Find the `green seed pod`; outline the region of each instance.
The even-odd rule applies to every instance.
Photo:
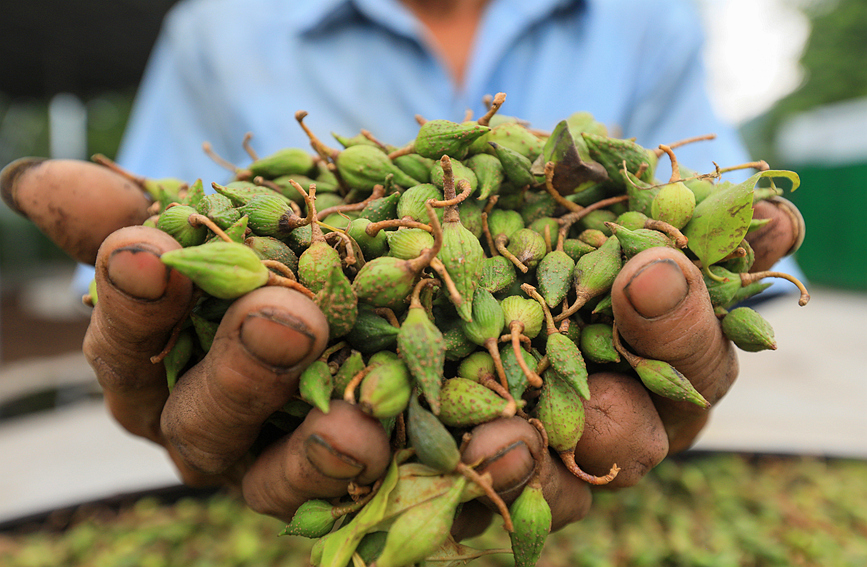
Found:
[[[531,339],[535,338],[540,333],[544,320],[544,311],[537,301],[515,295],[503,299],[501,303],[507,327],[512,321],[519,321],[523,326],[522,334]]]
[[[269,195],[261,195],[252,198],[244,205],[239,208],[241,214],[248,217],[248,226],[256,235],[282,238],[306,221],[294,213],[292,209],[283,199]]]
[[[576,263],[574,274],[576,285],[577,298],[576,302],[584,303],[591,298],[608,292],[622,266],[619,241],[617,237],[612,236],[597,250],[581,257]]]
[[[364,354],[368,354],[393,348],[396,344],[397,336],[399,329],[391,324],[384,318],[374,313],[374,307],[366,304],[359,304],[357,317],[355,324],[345,338],[351,346]]]
[[[674,248],[674,244],[669,236],[659,231],[650,229],[640,228],[632,230],[614,223],[607,223],[611,230],[617,237],[623,253],[627,259],[648,248],[664,246],[665,247]]]
[[[203,225],[193,226],[190,222],[191,215],[197,214],[196,210],[191,207],[182,205],[176,205],[163,210],[160,214],[156,227],[170,235],[184,247],[197,246],[205,242],[208,232],[207,227]]]
[[[306,501],[297,509],[290,522],[279,535],[289,535],[300,536],[313,539],[322,537],[329,533],[338,518],[332,513],[333,507],[328,501],[315,499]]]
[[[435,160],[424,157],[418,154],[406,154],[394,158],[392,162],[406,174],[422,183],[426,183],[430,182],[430,169],[434,166]]]
[[[538,183],[536,176],[532,172],[532,163],[528,158],[513,150],[505,146],[489,141],[489,145],[494,149],[496,157],[499,159],[503,167],[504,176],[512,183],[519,187],[530,185],[534,185]]]
[[[231,201],[226,196],[215,193],[204,196],[195,207],[197,212],[207,217],[224,230],[238,220],[241,216],[240,211],[234,207]]]
[[[244,181],[233,181],[224,186],[217,183],[212,183],[212,186],[216,192],[228,198],[235,207],[241,207],[255,197],[265,195],[274,196],[282,200],[287,204],[292,200],[275,190],[268,187],[256,185],[252,183]]]
[[[283,148],[269,155],[253,161],[248,167],[251,177],[259,176],[270,179],[284,175],[300,174],[305,175],[312,173],[316,165],[312,155],[306,150],[299,148]]]
[[[356,275],[352,283],[353,288],[359,301],[378,307],[398,308],[404,305],[412,290],[419,272],[419,268],[413,260],[404,260],[389,256],[382,256],[366,263]]]
[[[585,362],[578,346],[571,340],[558,332],[548,334],[545,353],[557,377],[569,385],[584,399],[589,399],[590,393],[587,379],[588,375]]]
[[[536,481],[531,481],[512,504],[510,508],[514,529],[509,535],[516,567],[532,567],[536,565],[540,557],[552,525],[552,513],[550,507],[544,497],[540,482]]]
[[[613,222],[630,230],[643,229],[648,218],[647,215],[637,211],[628,211],[619,215]]]
[[[512,210],[508,210],[496,208],[489,213],[487,220],[489,231],[494,239],[503,234],[510,239],[514,233],[524,228],[524,222],[519,212]]]
[[[429,222],[429,217],[425,204],[429,199],[439,200],[443,200],[443,192],[433,184],[419,184],[409,188],[404,191],[399,200],[397,205],[396,214],[397,218],[404,218],[408,217],[416,221],[425,223]],[[436,209],[436,213],[439,220],[442,221],[443,209]]]
[[[457,376],[478,382],[484,377],[490,376],[492,377],[496,376],[496,371],[494,359],[488,352],[482,351],[477,351],[464,358],[459,364],[457,372]]]
[[[536,274],[539,292],[549,307],[553,308],[561,303],[571,288],[572,284],[573,271],[575,267],[575,261],[562,250],[553,250],[544,256],[537,267]]]
[[[517,276],[514,264],[502,256],[493,256],[484,259],[484,266],[481,277],[479,282],[479,286],[493,294],[508,288],[517,281]]]
[[[743,249],[747,253],[743,256],[738,256],[725,261],[720,262],[721,266],[735,273],[744,273],[749,272],[755,260],[755,253],[748,241],[745,239],[737,246]]]
[[[652,202],[656,195],[659,191],[659,187],[650,184],[636,177],[631,172],[626,175],[627,182],[626,185],[626,192],[628,199],[629,210],[639,212],[650,217]]]
[[[454,220],[450,220],[450,215],[445,215],[442,225],[442,246],[437,256],[454,282],[455,287],[460,295],[461,302],[455,306],[459,316],[465,321],[471,321],[473,297],[483,270],[483,262],[485,255],[480,242],[460,221],[455,211]]]
[[[628,186],[629,182],[623,177],[622,167],[625,160],[627,171],[634,174],[640,169],[642,162],[650,165],[646,149],[631,140],[625,139],[620,139],[583,132],[582,136],[587,146],[591,159],[597,162],[603,166],[612,182],[620,186]],[[648,166],[641,177],[642,181],[650,182],[653,177],[653,170]]]
[[[422,305],[413,303],[410,307],[398,333],[397,342],[401,356],[415,381],[424,395],[433,413],[438,415],[440,406],[439,401],[439,395],[443,379],[443,370],[446,346],[441,332],[430,319]]]
[[[720,280],[709,277],[706,273],[703,273],[703,278],[710,296],[713,307],[724,307],[730,305],[735,296],[742,286],[741,280],[737,273],[734,273],[718,265],[713,265],[709,267],[709,271]]]
[[[414,449],[419,461],[439,473],[453,472],[462,458],[452,435],[438,418],[431,412],[423,408],[415,396],[411,396],[409,403],[407,426],[407,434],[410,446]]]
[[[685,167],[679,164],[680,173],[681,177],[686,178],[683,182],[694,194],[696,204],[700,203],[716,189],[716,186],[712,179],[707,178],[699,179],[688,179],[698,175],[698,172]]]
[[[197,209],[198,205],[205,196],[202,180],[199,178],[191,185],[180,191],[182,195],[179,203]],[[182,186],[186,186],[184,182]]]
[[[731,305],[735,305],[757,295],[765,290],[772,285],[772,282],[754,282],[739,288],[732,298],[730,302]]]
[[[468,427],[484,423],[500,416],[507,406],[508,401],[500,397],[488,388],[471,380],[457,377],[445,380],[440,395],[441,404],[439,418],[448,427]]]
[[[388,255],[401,259],[408,260],[419,256],[423,250],[433,248],[435,242],[432,234],[424,229],[416,228],[401,228],[395,231],[383,231],[387,239],[389,250]]]
[[[585,326],[582,330],[579,343],[581,352],[585,355],[586,359],[590,361],[602,364],[620,362],[620,356],[614,346],[612,330],[612,326],[605,323],[593,323]]]
[[[365,218],[357,218],[350,221],[346,228],[346,234],[356,242],[361,250],[365,260],[370,260],[374,258],[388,254],[389,250],[387,235],[386,231],[380,231],[373,237],[367,234],[365,230],[371,221]]]
[[[664,184],[658,191],[651,204],[651,218],[665,222],[679,229],[684,227],[692,217],[696,205],[694,193],[681,182]]]
[[[193,356],[194,347],[193,332],[188,328],[181,331],[178,335],[177,340],[163,360],[163,364],[165,368],[168,388],[170,392],[174,387],[180,374],[185,368]]]
[[[420,128],[413,143],[414,151],[418,154],[428,159],[438,160],[445,154],[455,159],[463,159],[467,154],[469,148],[473,141],[487,133],[491,128],[474,123],[462,124],[440,119],[426,121]]]
[[[393,175],[395,184],[406,188],[419,184],[419,181],[409,176],[396,166],[382,150],[377,147],[363,144],[358,144],[349,147],[340,152],[336,159],[337,171],[348,186],[352,188],[367,191],[372,191],[375,185],[382,184],[389,173]]]
[[[351,284],[339,264],[332,266],[321,287],[315,294],[314,301],[324,314],[329,326],[329,338],[333,340],[344,336],[352,330],[357,318],[357,299]]]
[[[384,351],[376,354],[389,356],[379,356],[376,361],[372,358],[369,364],[371,369],[361,382],[359,404],[363,411],[378,419],[382,419],[396,416],[406,410],[412,391],[412,380],[409,370],[404,362],[396,354]]]
[[[493,127],[487,136],[487,141],[492,142],[507,148],[521,155],[532,162],[540,155],[544,146],[544,141],[532,133],[523,125],[516,122],[507,122]]]
[[[475,175],[478,183],[478,200],[486,200],[489,196],[498,194],[505,177],[501,162],[496,156],[484,153],[481,153],[470,156],[464,163]]]
[[[610,228],[605,223],[616,221],[617,215],[611,211],[606,209],[599,209],[590,212],[583,217],[579,223],[580,226],[586,229],[595,229],[600,231],[607,236],[611,236],[612,233]]]
[[[345,232],[352,220],[359,217],[357,212],[348,211],[346,212],[336,212],[328,215],[321,221],[325,226],[320,227],[324,235],[333,231],[329,227]]]
[[[332,394],[332,398],[343,398],[344,393],[352,378],[357,374],[363,370],[365,366],[362,354],[360,351],[353,349],[350,354],[340,366],[332,378],[333,385]]]
[[[504,327],[504,313],[500,303],[489,292],[478,286],[475,291],[472,303],[472,316],[470,321],[463,320],[463,332],[471,341],[480,346],[484,346],[488,340],[492,339],[496,340],[500,335]]]
[[[243,243],[244,242],[249,231],[247,226],[248,218],[239,216],[235,222],[224,228],[224,232],[227,237],[234,242]],[[212,239],[220,239],[222,238],[216,235]]]
[[[764,350],[776,350],[776,344],[773,329],[769,322],[756,311],[747,307],[738,307],[727,313],[722,320],[722,329],[725,336],[729,339],[739,348],[748,352],[758,352]]]
[[[595,247],[580,240],[576,239],[565,239],[563,242],[563,249],[576,263],[580,257],[597,249]]]
[[[401,193],[395,192],[387,196],[375,199],[367,204],[360,214],[360,218],[365,218],[373,222],[377,222],[390,219],[397,218],[397,205],[401,197]]]
[[[529,229],[522,229],[515,232],[509,240],[507,250],[526,266],[530,270],[535,269],[546,253],[546,245],[543,237],[538,233]]]
[[[214,242],[170,251],[162,254],[161,259],[163,263],[188,277],[205,292],[215,297],[226,299],[237,298],[268,283],[270,272],[261,262],[255,252],[245,245],[232,242]]]
[[[289,246],[283,242],[275,238],[266,236],[250,236],[244,240],[244,244],[254,250],[262,260],[272,260],[280,262],[294,272],[298,271],[298,258]]]
[[[455,183],[462,179],[468,182],[471,188],[470,196],[475,192],[478,186],[478,181],[474,171],[456,159],[450,159]],[[444,186],[444,173],[442,165],[440,161],[436,161],[430,171],[430,182],[439,189],[442,190]]]
[[[565,382],[555,373],[546,373],[537,405],[535,410],[536,416],[542,423],[548,436],[548,446],[560,453],[574,450],[577,443],[583,433],[585,422],[584,406],[580,396],[574,388]]]
[[[333,389],[333,379],[328,364],[321,360],[316,360],[305,369],[300,376],[299,381],[299,394],[301,399],[315,407],[324,413],[329,413],[330,407],[330,400]]]
[[[324,286],[333,268],[342,269],[342,261],[338,252],[323,240],[312,243],[300,256],[298,262],[298,278],[301,284],[308,288],[314,293],[318,293]]]
[[[613,317],[612,301],[611,294],[607,293],[598,301],[592,311],[592,314],[602,314],[607,315]]]
[[[669,363],[663,361],[641,358],[636,363],[630,362],[644,384],[651,391],[661,396],[678,401],[688,401],[705,409],[711,406],[700,393],[695,389],[687,378]]]
[[[500,349],[500,354],[510,393],[517,399],[521,398],[529,385],[526,375],[518,362],[517,355],[511,345],[507,344]],[[526,365],[531,369],[535,369],[538,364],[537,358],[530,352],[522,348],[519,351]]]

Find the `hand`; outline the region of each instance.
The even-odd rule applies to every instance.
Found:
[[[223,319],[209,355],[183,376],[169,396],[163,365],[151,363],[150,357],[163,349],[173,328],[186,314],[194,290],[189,280],[161,264],[159,254],[180,246],[164,232],[141,227],[149,202],[136,186],[104,168],[82,161],[13,162],[0,176],[3,201],[35,223],[75,259],[95,264],[98,298],[83,349],[93,367],[113,416],[129,431],[164,446],[187,484],[197,485],[227,483],[239,487],[252,509],[288,521],[303,500],[344,495],[351,481],[366,485],[385,472],[391,450],[380,424],[349,404],[334,402],[328,416],[314,410],[298,429],[253,456],[251,449],[266,419],[296,392],[298,376],[326,347],[328,326],[317,306],[301,294],[282,288],[261,288],[236,301]],[[726,393],[737,375],[737,360],[731,344],[723,338],[699,272],[680,251],[655,248],[636,256],[623,268],[611,292],[619,332],[634,353],[673,363],[713,405]],[[630,487],[668,454],[688,448],[707,421],[709,411],[652,396],[633,377],[609,373],[591,376],[585,431],[575,453],[578,464],[591,474],[604,475],[615,461],[622,469],[610,487]],[[495,421],[476,428],[464,454],[465,462],[483,461],[480,470],[492,473],[495,487],[507,502],[515,498],[538,464],[556,530],[583,517],[591,507],[590,486],[567,471],[558,457],[546,451],[539,433],[522,418]],[[772,241],[790,240],[790,246],[753,247],[771,264],[795,244],[803,229],[789,216],[782,216]],[[483,531],[492,515],[483,505],[469,505],[453,527],[459,537]]]

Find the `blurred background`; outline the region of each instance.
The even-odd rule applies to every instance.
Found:
[[[813,301],[801,311],[795,304],[771,305],[765,315],[777,331],[779,352],[743,356],[741,383],[722,406],[695,451],[742,455],[783,455],[863,461],[867,456],[863,403],[867,401],[867,383],[859,355],[867,346],[863,330],[867,320],[867,227],[861,216],[867,205],[867,64],[867,0],[696,0],[703,14],[708,40],[706,57],[711,93],[719,114],[737,124],[754,158],[766,160],[774,169],[792,169],[801,176],[801,189],[786,195],[799,206],[807,223],[807,239],[795,258],[810,283]],[[99,407],[99,392],[79,351],[89,315],[69,291],[75,264],[29,223],[0,204],[0,452],[16,455],[0,467],[0,527],[11,529],[28,517],[43,529],[46,512],[91,499],[173,485],[176,481],[162,454],[112,428],[107,416],[75,411]],[[24,155],[87,159],[94,154],[115,155],[142,71],[164,14],[177,0],[83,0],[75,2],[34,0],[4,4],[0,35],[0,167]],[[31,459],[45,458],[38,445],[49,436],[83,465],[62,460],[63,448],[55,456],[63,465],[57,470],[36,470]],[[85,438],[57,423],[89,424],[107,435]],[[720,467],[735,475],[756,473],[753,460]],[[862,512],[850,526],[867,541],[867,519]],[[665,468],[652,483],[683,482],[663,476],[681,474]],[[99,462],[109,446],[117,459],[128,466]],[[0,559],[6,545],[21,551],[21,540],[0,540]],[[809,475],[828,474],[828,469],[811,462]],[[64,409],[66,422],[52,422]],[[611,522],[625,522],[623,517],[611,515]]]

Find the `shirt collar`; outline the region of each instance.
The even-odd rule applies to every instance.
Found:
[[[338,23],[362,16],[372,20],[402,35],[411,36],[418,36],[417,22],[410,12],[397,0],[318,0],[307,4],[295,17],[295,23],[301,33],[315,33]],[[501,4],[511,12],[529,20],[547,15],[558,10],[575,6],[582,7],[592,0],[535,0],[531,3],[524,0],[491,0],[491,8],[496,4]]]

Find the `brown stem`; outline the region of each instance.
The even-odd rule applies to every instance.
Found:
[[[355,391],[360,384],[366,375],[371,371],[373,367],[367,366],[351,378],[346,387],[343,396],[344,401],[352,404],[356,404]]]
[[[350,503],[345,504],[341,506],[334,506],[331,510],[331,514],[333,518],[339,518],[350,513],[356,512],[365,506],[375,495],[383,482],[383,478],[379,478],[374,484],[370,490],[361,498]]]
[[[508,382],[498,348],[497,341],[494,337],[485,341],[484,346],[491,356],[501,385],[508,397],[505,398],[509,403],[502,413],[502,417],[510,417],[514,415],[517,406],[515,401],[509,391]]]
[[[383,307],[381,308],[375,308],[374,311],[376,314],[384,318],[394,327],[399,329],[401,325],[398,319],[394,313],[392,309]]]
[[[620,337],[615,320],[612,324],[612,339],[615,350],[622,355],[629,365],[634,368],[644,359],[627,350],[622,343]]]
[[[341,341],[329,347],[320,355],[319,360],[326,361],[332,355],[347,346],[346,341]]]
[[[608,474],[601,477],[591,475],[580,468],[575,461],[574,452],[574,448],[570,450],[559,452],[560,457],[566,467],[572,474],[590,484],[597,485],[602,485],[607,484],[613,480],[617,475],[620,469],[616,464],[613,464]]]
[[[810,301],[810,295],[803,283],[793,276],[782,272],[770,271],[761,271],[763,272],[745,273],[739,274],[741,279],[742,285],[745,286],[760,280],[766,277],[774,277],[784,279],[796,285],[801,293],[799,300],[799,305],[804,306]]]
[[[765,171],[770,169],[769,165],[766,161],[762,160],[758,160],[724,168],[717,168],[717,172],[721,174],[727,172],[744,169],[756,169],[760,171]]]
[[[560,331],[558,331],[551,313],[546,302],[538,292],[535,287],[527,283],[521,284],[521,289],[541,305],[545,317],[547,328],[547,332],[549,335]]]
[[[669,148],[674,149],[694,142],[712,140],[716,138],[716,134],[707,134],[705,135],[692,137],[684,139],[678,141],[668,145]],[[660,149],[655,149],[657,150],[653,150],[657,157],[657,158],[661,157],[664,152]]]
[[[420,300],[420,295],[421,291],[425,286],[432,285],[440,285],[439,281],[433,278],[422,278],[414,286],[411,296],[411,301],[409,307],[410,309],[415,308],[424,308]]]
[[[501,92],[496,94],[487,106],[487,112],[477,120],[477,123],[482,126],[489,126],[490,121],[497,112],[504,102],[506,97],[505,93]]]
[[[455,197],[451,199],[440,201],[432,201],[432,205],[436,208],[453,208],[456,214],[457,212],[457,206],[467,198],[472,193],[472,188],[469,183],[469,182],[464,179],[457,180],[457,186],[462,188],[461,192],[455,195]],[[444,222],[454,222],[458,219],[446,219],[444,214]]]
[[[332,213],[341,213],[349,211],[359,211],[364,209],[370,202],[383,196],[385,191],[384,186],[377,184],[374,187],[370,196],[368,196],[365,200],[355,203],[335,205],[317,212],[317,219],[322,220]]]
[[[688,243],[688,239],[679,229],[664,221],[649,218],[645,221],[644,228],[660,231],[666,234],[673,239],[675,246],[682,249],[687,247]]]
[[[555,323],[558,323],[571,316],[581,309],[592,296],[592,295],[585,290],[582,290],[576,283],[575,288],[577,297],[575,302],[568,308],[555,317],[554,318]]]
[[[222,240],[226,242],[233,242],[233,240],[215,223],[209,218],[203,215],[196,213],[189,215],[188,222],[194,228],[204,225]]]
[[[335,161],[340,152],[330,148],[323,143],[318,138],[307,126],[304,122],[304,118],[308,115],[307,111],[300,110],[295,113],[295,118],[309,139],[312,147],[322,158],[326,160]]]
[[[511,344],[518,364],[531,386],[535,388],[541,388],[543,383],[541,376],[536,372],[528,367],[524,358],[521,346],[521,338],[525,336],[522,333],[524,326],[522,322],[518,321],[510,321],[509,326],[511,333]]]
[[[267,259],[260,262],[264,265],[270,269],[278,270],[282,276],[293,281],[297,282],[297,278],[290,268],[281,262],[276,260]]]
[[[564,240],[569,230],[574,223],[580,220],[585,216],[593,211],[604,208],[617,203],[623,202],[628,200],[628,195],[620,195],[598,201],[585,207],[579,211],[577,211],[561,216],[558,220],[560,227],[558,238]]]
[[[398,157],[415,153],[415,146],[413,141],[402,147],[388,154],[389,159],[393,160]]]
[[[251,132],[247,132],[244,137],[242,141],[242,145],[244,149],[248,155],[253,161],[256,161],[260,158],[250,144],[250,140],[252,139],[253,135]]]
[[[427,210],[434,239],[434,246],[425,250],[416,258],[407,261],[411,270],[415,273],[418,273],[425,268],[430,265],[431,261],[436,257],[441,249],[443,242],[443,234],[441,226],[435,210],[432,205],[434,199],[430,199],[424,203]]]
[[[681,180],[680,176],[680,172],[678,163],[674,153],[670,147],[663,144],[659,144],[659,149],[665,152],[669,156],[671,164],[671,175],[669,183],[673,183]]]
[[[387,146],[379,140],[369,131],[363,128],[360,132],[366,139],[372,142],[378,146],[381,150],[386,150]]]
[[[547,432],[543,424],[539,419],[535,418],[529,418],[529,423],[534,426],[539,433],[542,438],[543,443],[543,447],[548,447],[548,437]]]
[[[212,159],[217,164],[221,167],[230,171],[237,175],[238,174],[244,171],[244,170],[227,161],[215,152],[210,142],[206,141],[202,143],[202,148],[206,155]]]
[[[365,231],[369,236],[374,237],[378,234],[380,230],[403,227],[412,228],[419,228],[429,232],[434,232],[430,225],[419,222],[408,217],[401,219],[389,219],[368,224],[365,228]]]
[[[103,154],[97,153],[92,156],[92,161],[109,169],[127,179],[135,183],[143,190],[145,189],[146,178],[135,174],[124,168]]]
[[[315,295],[312,291],[301,284],[286,277],[281,276],[269,271],[269,278],[266,285],[286,287],[300,292],[309,298],[314,299]]]
[[[549,161],[545,165],[544,174],[545,172],[545,186],[546,190],[554,199],[557,203],[572,212],[577,212],[582,211],[583,207],[564,198],[556,189],[553,184],[553,179],[556,166],[554,162]]]
[[[510,261],[523,273],[527,273],[529,268],[508,250],[505,243],[509,239],[504,233],[497,236],[495,243],[495,248],[499,253]]]
[[[507,405],[501,414],[501,417],[513,417],[517,412],[517,403],[509,391],[503,387],[497,379],[491,375],[485,375],[479,378],[479,383],[491,390],[507,401]]]
[[[431,268],[435,270],[442,279],[451,299],[452,303],[456,307],[463,303],[463,299],[454,282],[443,263],[437,258],[432,258],[429,264]]]
[[[330,244],[329,240],[339,239],[343,241],[345,253],[343,260],[348,267],[358,263],[353,245],[353,241],[344,231],[330,227],[332,231],[324,236],[326,242]]]
[[[473,482],[483,489],[486,495],[494,503],[504,520],[504,528],[509,532],[513,532],[514,528],[508,508],[500,496],[494,490],[490,482],[480,475],[474,470],[464,463],[459,462],[457,466],[456,470],[462,474],[469,480]]]

